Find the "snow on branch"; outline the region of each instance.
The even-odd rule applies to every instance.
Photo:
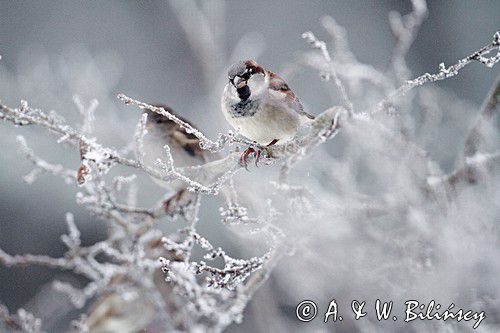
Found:
[[[144,138],[147,133],[146,124],[148,115],[146,114],[148,113],[143,113],[139,122],[138,122],[134,136],[136,154],[138,161],[141,165],[144,165],[144,158],[145,154],[144,149]]]
[[[363,81],[369,82],[376,88],[380,89],[387,94],[394,89],[394,84],[389,76],[378,70],[372,65],[361,63],[351,51],[347,39],[347,33],[346,29],[337,23],[333,17],[326,16],[321,19],[321,24],[331,37],[333,42],[333,55],[331,63],[324,60],[324,50],[318,56],[317,52],[307,52],[301,55],[298,59],[299,63],[315,69],[322,73],[329,72],[333,66],[339,75],[350,88],[350,92],[352,96],[364,94],[360,88]],[[344,101],[345,105],[350,104],[345,102],[345,96]],[[324,47],[320,42],[319,46]]]
[[[312,32],[308,31],[303,33],[302,36],[313,48],[320,50],[321,53],[325,61],[328,66],[328,71],[320,76],[325,80],[328,81],[331,75],[332,76],[342,98],[345,107],[349,115],[352,115],[353,111],[353,105],[348,96],[345,88],[338,76],[334,66],[332,62],[332,59],[328,50],[325,42],[318,40]]]
[[[79,147],[80,155],[82,162],[76,174],[76,179],[79,185],[85,184],[88,180],[92,179],[94,170],[97,176],[105,174],[115,165],[118,164],[142,170],[151,176],[155,178],[167,181],[174,179],[179,179],[186,182],[193,191],[198,191],[213,194],[218,194],[220,187],[227,177],[227,173],[232,172],[231,168],[237,163],[231,163],[231,167],[228,167],[219,174],[213,175],[210,171],[220,172],[222,168],[220,164],[213,165],[207,165],[208,172],[198,172],[202,175],[201,179],[190,179],[189,176],[183,175],[182,169],[177,170],[177,172],[166,172],[153,168],[145,166],[138,160],[122,157],[116,150],[102,146],[96,142],[95,138],[89,138],[65,123],[56,113],[48,116],[40,110],[29,107],[27,102],[23,101],[21,108],[17,109],[0,104],[0,118],[11,122],[17,125],[35,125],[47,128],[50,132],[54,132],[59,135],[61,139]],[[197,130],[198,136],[205,137],[202,133]],[[229,136],[222,138],[219,142],[225,141]],[[206,186],[201,183],[206,182],[211,185]],[[186,124],[187,126],[195,131],[190,125]],[[34,178],[39,171],[35,171]],[[189,173],[190,169],[185,170]]]
[[[396,46],[394,47],[391,59],[391,65],[396,77],[400,81],[408,79],[411,73],[406,64],[405,58],[409,50],[415,39],[421,25],[428,15],[427,3],[423,0],[412,0],[413,11],[409,14],[402,17],[400,13],[392,10],[389,14],[389,22],[393,33],[397,40]]]
[[[42,321],[31,313],[22,308],[18,309],[16,314],[10,314],[8,310],[4,305],[0,304],[0,328],[3,331],[10,331],[10,330],[18,332],[35,333],[43,333],[42,328]]]
[[[482,106],[479,114],[476,121],[470,131],[465,141],[464,148],[464,153],[465,157],[470,157],[476,154],[480,148],[480,144],[484,139],[484,127],[486,123],[491,121],[500,108],[500,74],[496,80],[492,87],[490,92],[484,102]]]
[[[431,188],[437,188],[444,185],[450,188],[453,188],[461,182],[470,183],[476,183],[482,174],[484,174],[489,170],[499,169],[500,165],[500,152],[493,153],[477,153],[472,157],[468,157],[463,165],[446,175],[439,177],[428,177],[428,183]]]
[[[424,194],[440,192],[444,187],[446,195],[460,183],[468,185],[478,181],[500,165],[500,152],[480,152],[475,126],[466,142],[464,162],[446,175],[410,135],[391,130],[368,113],[354,112],[353,102],[363,91],[360,87],[362,81],[378,87],[383,94],[377,95],[377,100],[387,95],[378,105],[370,104],[371,115],[384,110],[414,87],[455,76],[465,66],[476,60],[490,68],[500,60],[500,33],[496,33],[492,42],[448,68],[442,63],[437,74],[428,74],[406,81],[410,74],[405,58],[427,13],[425,0],[412,0],[413,11],[404,16],[394,12],[390,13],[390,24],[397,41],[390,63],[392,71],[384,72],[359,62],[348,47],[346,30],[328,16],[320,21],[334,42],[333,52],[310,31],[301,36],[313,47],[301,60],[319,71],[323,80],[333,80],[341,96],[343,106],[333,106],[318,115],[289,142],[263,147],[230,131],[212,139],[165,109],[119,93],[118,99],[127,104],[163,115],[200,140],[201,148],[215,153],[237,146],[222,157],[198,166],[176,167],[169,145],[164,147],[164,153],[154,166],[145,166],[144,138],[147,133],[147,113],[142,114],[131,139],[137,157],[129,158],[131,144],[122,149],[107,147],[98,141],[93,131],[98,102],[94,99],[86,106],[76,94],[73,99],[82,124],[70,125],[56,112],[45,113],[22,100],[19,109],[0,104],[0,119],[17,126],[36,126],[56,135],[58,143],[65,142],[80,154],[80,162],[72,167],[50,162],[35,154],[22,136],[16,137],[22,154],[34,167],[23,179],[32,184],[42,173],[54,176],[77,188],[76,202],[98,217],[110,223],[106,239],[87,246],[82,245],[81,233],[72,213],[65,215],[67,232],[60,237],[67,251],[60,257],[32,254],[9,254],[0,248],[0,264],[7,267],[37,265],[68,271],[86,278],[86,284],[80,288],[66,281],[54,281],[55,290],[67,296],[78,310],[93,304],[72,326],[81,331],[98,331],[100,323],[123,317],[129,319],[126,329],[133,331],[221,331],[234,322],[241,323],[243,310],[284,256],[292,253],[306,237],[302,228],[313,229],[317,226],[332,230],[349,218],[358,225],[373,218],[404,215],[415,206],[435,205]],[[245,228],[265,242],[259,253],[238,258],[197,232],[197,224],[204,219],[200,212],[205,196],[218,196],[222,191],[227,197],[227,206],[219,208],[219,217],[225,228]],[[166,182],[181,181],[193,196],[173,210],[166,210],[163,199],[144,207],[137,206],[140,183],[136,174],[127,173],[112,177],[108,172],[118,165]],[[216,33],[197,34],[218,15],[206,12],[206,8],[193,1],[182,4],[172,1],[172,5],[194,49],[218,63],[218,46],[212,46]],[[246,193],[243,186],[235,185],[235,175],[243,173],[239,148],[262,149],[265,167],[279,165],[277,179],[267,181],[272,193]],[[350,157],[327,157],[323,163],[315,163],[310,156],[313,151],[335,138],[341,150],[353,145],[367,150],[369,168],[363,169],[349,161]],[[41,321],[22,309],[13,316],[0,304],[0,327],[41,333]],[[365,172],[377,182],[384,180],[379,174],[383,168],[391,168],[389,190],[367,195],[360,181],[346,186],[351,177],[367,178]],[[482,109],[480,118],[489,120],[499,107],[498,80]],[[290,176],[294,170],[313,173],[315,180],[292,185]],[[181,218],[184,226],[168,235],[162,225]],[[190,28],[189,9],[194,11],[196,27]],[[254,203],[266,203],[259,214],[254,213]],[[374,159],[381,154],[390,156],[387,164]],[[213,78],[213,68],[206,67],[205,76]],[[239,196],[252,196],[249,207]],[[415,172],[414,163],[424,167]],[[140,318],[133,317],[140,308]],[[119,315],[110,319],[115,309]],[[302,170],[296,166],[304,161]]]
[[[200,146],[204,149],[214,152],[220,151],[224,146],[228,142],[234,139],[232,132],[227,135],[220,135],[217,141],[213,141],[207,138],[203,133],[196,129],[186,122],[185,122],[166,110],[162,107],[155,106],[147,104],[131,98],[123,94],[119,94],[118,98],[126,104],[128,105],[132,104],[144,110],[149,110],[157,113],[164,116],[177,124],[187,132],[187,133],[192,134],[197,137],[200,141]]]
[[[17,138],[24,156],[35,166],[24,180],[34,182],[39,174],[46,173],[59,177],[69,184],[75,184],[75,179],[79,180],[81,190],[76,197],[78,202],[100,217],[112,221],[126,233],[120,237],[112,236],[107,240],[82,248],[79,231],[70,212],[65,216],[69,233],[60,237],[68,249],[63,257],[58,258],[42,255],[10,255],[0,249],[0,263],[6,266],[38,265],[72,271],[91,280],[83,289],[79,289],[66,282],[55,281],[54,289],[67,295],[76,308],[81,308],[93,297],[118,290],[127,290],[139,287],[147,289],[153,296],[151,300],[160,313],[165,311],[155,285],[150,285],[143,277],[158,269],[161,265],[154,257],[171,258],[179,254],[173,242],[151,227],[153,221],[165,215],[161,207],[148,209],[139,208],[117,202],[117,194],[125,184],[134,182],[135,176],[126,177],[120,176],[114,178],[110,187],[103,177],[113,165],[119,164],[143,170],[150,175],[166,179],[175,178],[183,180],[199,194],[216,194],[222,185],[231,178],[235,171],[242,168],[237,162],[239,153],[233,153],[221,160],[197,167],[182,169],[185,173],[205,181],[212,179],[216,180],[208,187],[180,173],[173,165],[173,159],[166,146],[167,161],[159,161],[160,171],[143,167],[142,162],[122,157],[113,149],[101,146],[94,138],[87,138],[84,134],[65,123],[63,119],[54,113],[47,117],[41,110],[31,108],[23,101],[21,109],[13,109],[1,104],[2,118],[15,124],[40,126],[54,132],[66,141],[79,149],[82,162],[78,173],[59,164],[52,164],[35,155],[22,136]],[[213,289],[231,290],[239,295],[239,286],[255,272],[261,269],[267,260],[271,260],[271,252],[249,259],[237,259],[227,255],[225,251],[213,248],[207,240],[196,233],[191,233],[189,237],[208,252],[206,258],[212,260],[219,257],[225,261],[225,268],[221,269],[207,264],[203,261],[190,263],[193,275],[206,274],[210,276],[203,287],[195,278],[189,278],[191,285],[184,288],[201,288],[206,295],[208,303],[228,293],[224,291],[214,293]],[[227,307],[227,302],[221,303],[234,317],[228,322],[226,317],[212,309],[202,316],[214,317],[214,325],[226,325],[241,317],[245,302],[238,296],[238,306]],[[177,281],[188,273],[179,271],[181,264],[174,260],[168,265],[171,279]],[[185,217],[194,226],[198,220],[199,200],[195,200],[192,211],[186,211]],[[145,130],[145,115],[137,126],[135,138],[139,151]],[[293,147],[279,148],[273,153],[277,155],[297,151]],[[109,259],[104,262],[96,259],[100,255],[104,255]],[[166,247],[156,246],[162,236]],[[120,276],[127,276],[126,280],[116,284]],[[319,124],[326,124],[325,117],[319,117]],[[230,219],[234,216],[233,212],[223,218]],[[239,214],[245,210],[241,206],[238,210]],[[192,246],[186,249],[187,253],[191,251]]]
[[[393,104],[394,100],[404,95],[414,88],[430,82],[433,82],[443,80],[458,75],[459,71],[469,64],[475,61],[479,62],[490,68],[494,66],[500,59],[500,32],[497,31],[494,35],[492,41],[470,55],[459,60],[456,64],[446,67],[444,63],[439,63],[439,72],[435,74],[426,73],[414,79],[407,81],[391,94],[378,103],[376,107],[371,112],[371,116],[386,109]],[[489,57],[487,55],[496,50],[497,53]]]
[[[99,104],[96,99],[92,99],[89,104],[88,108],[85,108],[82,101],[78,95],[74,95],[73,100],[77,108],[83,119],[83,123],[81,127],[82,133],[86,134],[90,134],[92,133],[95,120],[95,116],[94,115],[97,108]]]
[[[196,275],[206,273],[210,274],[206,279],[209,287],[233,289],[244,282],[252,272],[259,270],[262,266],[270,257],[271,250],[260,257],[254,257],[246,260],[242,259],[236,259],[230,256],[221,248],[215,248],[209,241],[193,230],[187,230],[187,234],[186,238],[183,242],[179,243],[174,242],[167,238],[163,238],[164,247],[169,251],[173,251],[179,256],[189,258],[189,253],[195,243],[207,252],[203,258],[207,260],[213,260],[217,258],[222,258],[224,262],[224,268],[219,268],[210,265],[203,261],[197,262],[192,260],[187,267]],[[168,280],[173,280],[169,273],[170,261],[161,257],[162,268]]]

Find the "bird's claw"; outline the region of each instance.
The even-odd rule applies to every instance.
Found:
[[[248,160],[247,162],[248,157],[250,154],[254,154],[255,156],[255,165],[258,166],[258,163],[260,159],[262,152],[260,149],[255,149],[251,147],[249,147],[243,152],[240,158],[240,165],[242,165],[247,171],[248,169]]]
[[[255,166],[258,167],[258,163],[260,159],[262,151],[261,150],[257,150],[255,154],[256,155],[255,160]]]
[[[267,156],[267,158],[273,157],[272,156],[269,146],[270,147],[274,145],[278,142],[278,139],[274,139],[266,146],[261,149],[255,149],[252,147],[247,148],[242,154],[240,158],[240,165],[244,166],[246,170],[248,170],[247,163],[247,159],[249,155],[253,153],[255,156],[255,163],[256,167],[258,167],[258,163],[260,160],[262,154],[263,148]]]

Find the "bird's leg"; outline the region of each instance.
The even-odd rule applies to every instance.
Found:
[[[269,147],[274,145],[280,140],[278,139],[274,139],[266,146]]]
[[[258,167],[258,163],[260,159],[261,153],[262,151],[261,150],[257,150],[255,154],[256,155],[255,160],[255,166]]]
[[[252,152],[255,156],[255,165],[257,166],[262,154],[262,150],[260,149],[256,149],[252,147],[248,147],[242,154],[240,158],[240,164],[246,168],[248,171],[247,164],[247,158]],[[273,139],[265,148],[266,151],[268,156],[272,156],[270,152],[267,148],[272,146],[276,144],[279,140],[277,139]]]
[[[247,169],[248,171],[247,164],[247,158],[250,154],[255,153],[256,153],[256,150],[254,148],[250,147],[243,152],[240,158],[240,165],[244,166],[246,170]]]

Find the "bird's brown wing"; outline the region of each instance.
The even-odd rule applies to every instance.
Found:
[[[307,117],[310,119],[314,119],[314,116],[304,111],[302,105],[298,99],[293,92],[282,78],[276,74],[270,71],[268,71],[270,78],[269,88],[273,90],[281,92],[285,94],[285,99],[288,105],[298,113]]]
[[[192,134],[188,133],[183,129],[178,126],[172,133],[172,139],[177,143],[190,155],[194,157],[199,157],[205,160],[206,158],[206,152],[200,147],[198,138]]]
[[[200,159],[201,161],[206,162],[218,157],[214,154],[202,149],[199,144],[199,140],[193,133],[187,133],[185,129],[181,128],[180,126],[161,114],[148,110],[148,122],[159,124],[163,124],[167,129],[165,134],[170,137],[171,141],[186,151],[189,155]],[[155,104],[155,106],[163,108],[178,118],[192,127],[198,130],[190,121],[180,116],[170,107],[162,104]]]

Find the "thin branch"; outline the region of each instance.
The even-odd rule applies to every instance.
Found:
[[[28,106],[27,102],[23,102],[21,109],[13,109],[0,103],[0,118],[18,125],[35,125],[40,126],[58,134],[66,141],[76,146],[79,146],[82,162],[81,166],[77,173],[77,180],[80,186],[91,178],[91,173],[93,164],[99,173],[106,173],[113,165],[118,164],[142,170],[151,176],[158,179],[166,181],[173,179],[179,179],[186,182],[195,191],[199,191],[209,194],[217,194],[227,175],[226,172],[233,172],[233,168],[238,164],[232,163],[221,173],[214,176],[205,172],[202,176],[200,180],[195,179],[191,179],[183,173],[184,169],[189,173],[191,168],[179,168],[175,174],[166,174],[160,170],[143,165],[140,161],[124,157],[118,154],[115,150],[101,146],[93,139],[89,139],[53,115],[49,116],[45,114],[39,109],[33,109]],[[218,163],[210,162],[207,166],[208,170],[214,169],[213,164],[217,164],[215,169],[220,168],[221,162],[233,160],[225,158]],[[160,109],[169,114],[161,108],[156,108],[147,104],[132,100],[134,103],[138,103],[139,107],[144,108]],[[221,136],[219,142],[223,144],[233,139],[230,134],[226,136]],[[190,128],[198,133],[199,136],[204,137],[202,133],[194,129],[188,124],[171,115],[181,123],[187,126],[186,131]],[[200,183],[205,181],[211,185],[206,186]],[[245,142],[244,140],[234,138],[234,141]],[[36,174],[31,176],[36,177]]]
[[[348,96],[345,88],[338,76],[325,42],[318,40],[312,32],[309,31],[302,34],[302,38],[303,38],[314,48],[320,50],[321,54],[328,65],[328,72],[322,76],[325,80],[329,80],[331,75],[333,77],[335,85],[336,85],[339,91],[345,107],[350,117],[354,113],[353,105]]]
[[[0,248],[0,263],[8,267],[15,266],[22,266],[37,265],[66,270],[71,270],[76,267],[73,261],[64,258],[54,258],[49,256],[43,255],[23,254],[25,255],[10,255],[5,252]]]
[[[493,85],[490,91],[481,108],[481,110],[474,125],[470,131],[466,139],[464,147],[464,153],[465,157],[469,157],[474,155],[478,152],[479,146],[484,137],[482,132],[484,124],[491,120],[495,114],[500,108],[500,75],[499,75]]]
[[[491,42],[468,56],[460,60],[456,64],[446,67],[443,62],[439,66],[439,72],[435,74],[426,73],[412,80],[408,81],[398,88],[398,89],[378,103],[376,107],[369,114],[374,115],[379,112],[385,110],[393,104],[396,99],[404,95],[414,88],[430,82],[433,82],[443,80],[458,75],[459,71],[469,64],[474,61],[480,62],[489,68],[493,67],[500,59],[500,32],[495,32],[492,42]],[[488,58],[486,55],[495,50],[497,50],[497,54]]]
[[[142,165],[144,164],[145,151],[144,150],[144,138],[147,133],[146,125],[148,116],[147,113],[143,113],[141,117],[141,120],[138,122],[134,136],[135,145],[136,151],[136,157],[139,163]]]
[[[412,0],[413,11],[409,14],[402,17],[400,13],[392,10],[389,14],[389,20],[392,31],[397,40],[396,46],[394,47],[391,59],[391,65],[397,79],[402,82],[408,79],[411,73],[407,66],[405,58],[418,33],[419,28],[428,15],[427,5],[425,0]]]
[[[427,179],[428,185],[432,188],[438,188],[444,185],[448,187],[453,188],[461,182],[471,183],[475,183],[480,176],[480,174],[486,170],[500,166],[500,151],[491,154],[479,153],[471,157],[467,158],[463,166],[444,176],[438,177],[430,177]]]

